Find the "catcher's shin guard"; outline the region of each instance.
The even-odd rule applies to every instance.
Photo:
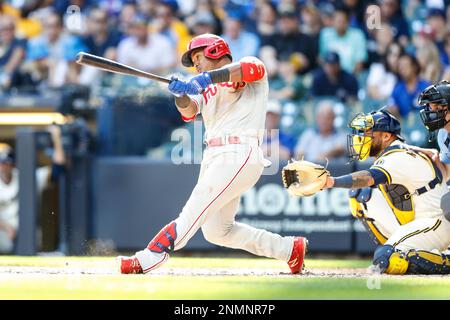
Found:
[[[405,254],[401,252],[395,251],[392,245],[384,245],[378,247],[375,251],[373,261],[373,265],[377,268],[380,273],[395,274],[405,274],[408,269],[408,260]]]
[[[175,239],[177,238],[176,229],[176,223],[173,221],[167,225],[163,228],[161,230],[150,242],[147,247],[151,251],[156,253],[160,253],[164,252],[169,253],[173,252],[175,247]]]
[[[417,251],[413,250],[408,253],[407,258],[409,262],[407,273],[412,274],[450,274],[450,257],[449,255],[433,253],[432,252],[419,250]]]

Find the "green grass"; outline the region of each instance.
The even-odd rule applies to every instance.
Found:
[[[114,259],[107,257],[0,257],[0,299],[252,299],[418,299],[450,299],[450,277],[413,277],[409,276],[399,277],[317,277],[276,275],[268,276],[255,275],[237,276],[215,276],[151,275],[85,274],[78,272],[73,274],[61,273],[20,273],[4,272],[5,267],[20,266],[55,268],[61,270],[66,267],[71,270],[87,270],[104,267],[112,267]],[[173,257],[163,268],[173,268],[179,270],[184,268],[197,269],[236,269],[243,268],[287,272],[287,267],[283,262],[267,259],[219,258],[197,258]],[[309,259],[307,263],[307,269],[313,271],[319,268],[330,268],[338,272],[340,268],[365,268],[370,264],[368,260],[333,260]],[[368,285],[372,287],[379,285],[379,289],[369,290]]]

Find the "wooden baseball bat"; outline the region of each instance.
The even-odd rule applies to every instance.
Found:
[[[83,52],[79,52],[77,56],[76,62],[79,64],[84,65],[95,67],[103,70],[115,73],[126,75],[131,75],[145,78],[162,82],[168,84],[171,80],[167,78],[156,75],[119,63],[115,61],[94,55]]]

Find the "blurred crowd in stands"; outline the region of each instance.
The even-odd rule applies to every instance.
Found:
[[[302,156],[306,159],[315,161],[345,156],[345,127],[349,117],[357,111],[371,111],[385,105],[402,120],[405,133],[411,143],[427,144],[427,136],[418,116],[417,95],[431,83],[443,79],[450,80],[450,10],[447,0],[334,0],[253,0],[46,0],[0,0],[0,87],[3,94],[16,94],[26,90],[42,91],[72,85],[80,85],[92,88],[114,86],[114,82],[105,82],[106,74],[95,69],[81,66],[75,62],[77,52],[83,51],[102,56],[154,73],[163,75],[180,74],[188,77],[194,73],[181,66],[180,58],[192,36],[204,33],[220,34],[229,44],[235,61],[247,55],[257,55],[266,65],[270,83],[270,105],[266,123],[269,128],[280,129],[278,136],[267,136],[266,143],[279,143],[282,148],[280,154],[283,159]],[[168,94],[161,85],[158,92]],[[149,82],[143,82],[144,86],[154,85]],[[125,85],[121,81],[118,86],[123,89]]]

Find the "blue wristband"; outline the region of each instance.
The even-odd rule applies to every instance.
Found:
[[[347,174],[349,175],[346,175],[334,178],[334,183],[333,187],[336,188],[350,188],[351,190],[353,182],[351,174]]]

